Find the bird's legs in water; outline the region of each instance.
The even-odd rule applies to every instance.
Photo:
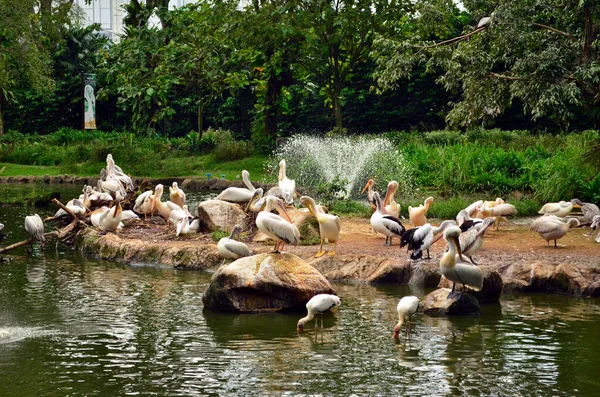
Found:
[[[313,256],[316,258],[318,258],[324,255],[326,252],[327,251],[323,250],[324,239],[321,239],[321,243],[319,251]]]

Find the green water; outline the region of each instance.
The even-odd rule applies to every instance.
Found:
[[[235,315],[204,310],[201,297],[210,280],[210,273],[177,271],[167,267],[125,266],[83,258],[66,248],[49,247],[28,257],[24,249],[16,252],[11,261],[0,265],[0,396],[27,396],[224,395],[229,396],[272,395],[377,395],[392,396],[407,395],[596,396],[600,387],[600,300],[551,295],[505,296],[500,304],[484,306],[481,316],[434,318],[419,314],[415,319],[412,338],[396,344],[391,336],[396,319],[395,308],[399,298],[409,293],[423,296],[427,291],[405,287],[334,284],[343,306],[325,316],[325,329],[316,334],[311,326],[300,336],[295,329],[296,321],[305,314]],[[10,231],[1,246],[23,239],[22,220],[29,209],[0,207],[0,220]]]

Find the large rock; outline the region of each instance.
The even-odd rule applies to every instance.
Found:
[[[490,303],[499,302],[503,289],[503,281],[502,277],[498,272],[487,267],[481,267],[484,275],[483,286],[480,291],[475,291],[469,288],[465,288],[467,292],[477,298],[480,303]],[[440,288],[452,288],[452,282],[443,277],[438,286]],[[462,288],[462,285],[458,284],[456,286],[457,289]]]
[[[316,294],[327,293],[331,294],[335,293],[330,283],[317,270],[295,255],[294,254],[261,254],[239,259],[227,265],[222,266],[213,276],[210,284],[203,296],[204,306],[217,310],[237,312],[272,312],[290,309],[303,309],[307,301]]]
[[[201,224],[205,224],[210,231],[223,230],[221,231],[231,232],[236,224],[243,226],[245,226],[246,219],[246,215],[239,205],[220,200],[208,200],[201,202],[198,206],[197,211]]]
[[[319,226],[315,217],[313,217],[307,209],[286,208],[292,222],[298,229],[302,240],[313,239],[320,239]],[[264,242],[272,240],[261,232],[259,230],[253,239],[256,242]]]
[[[480,314],[480,308],[479,303],[475,297],[467,293],[461,294],[456,294],[451,298],[447,298],[452,289],[446,288],[441,288],[436,290],[435,290],[424,297],[421,302],[422,310],[424,314],[436,316],[449,315],[459,315]]]

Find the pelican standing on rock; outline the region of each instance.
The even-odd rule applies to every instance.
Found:
[[[448,298],[452,297],[455,292],[455,286],[457,282],[464,286],[469,287],[477,291],[481,290],[483,283],[483,272],[478,266],[468,263],[463,262],[462,253],[459,238],[461,231],[458,226],[451,226],[444,231],[444,238],[448,245],[448,250],[445,252],[440,261],[440,273],[449,280],[453,282],[452,290],[448,296]],[[456,260],[458,256],[460,262]]]
[[[334,244],[334,250],[329,252],[329,255],[335,255],[335,251],[337,246],[337,242],[339,238],[341,227],[340,217],[322,212],[317,208],[315,201],[311,198],[307,196],[302,196],[300,199],[301,204],[308,208],[310,212],[317,220],[319,224],[319,227],[321,243],[319,251],[315,255],[315,257],[320,257],[324,255],[326,251],[323,248],[324,241],[327,240],[329,244]]]
[[[247,188],[229,187],[222,191],[215,199],[219,200],[237,203],[245,203],[250,200],[255,189],[250,180],[249,172],[246,170],[242,170],[242,177],[243,181]]]
[[[286,173],[286,164],[285,160],[281,160],[279,164],[278,183],[281,193],[284,199],[287,204],[291,204],[294,202],[295,188],[295,181],[287,178]]]
[[[397,307],[397,311],[399,318],[398,322],[394,328],[393,337],[398,340],[403,323],[404,324],[405,320],[407,324],[407,336],[410,336],[410,320],[413,315],[417,312],[420,306],[420,302],[418,297],[414,296],[406,296],[399,300]]]
[[[307,316],[300,319],[297,324],[297,331],[303,331],[305,324],[315,318],[315,330],[317,327],[317,319],[314,315],[321,314],[321,328],[323,328],[323,313],[328,310],[341,305],[341,300],[338,296],[329,294],[318,294],[311,298],[306,305],[307,310],[308,312]]]
[[[417,207],[413,207],[409,206],[408,209],[409,214],[409,218],[413,226],[422,226],[427,223],[426,215],[429,209],[431,204],[434,200],[433,197],[428,197],[424,202],[424,204]]]
[[[538,212],[539,214],[548,215],[554,215],[558,217],[564,217],[569,214],[572,210],[575,205],[571,202],[564,201],[560,201],[557,203],[548,203],[543,206]]]
[[[35,241],[45,242],[44,231],[44,224],[41,218],[38,214],[35,214],[31,216],[26,216],[24,224],[25,229],[31,236],[34,242]]]
[[[263,210],[257,215],[256,222],[257,228],[267,236],[275,241],[275,245],[272,253],[279,253],[283,248],[285,244],[292,244],[297,245],[300,241],[300,234],[296,226],[292,224],[291,220],[282,202],[279,198],[270,195],[266,200]],[[276,208],[280,215],[272,214],[271,210]]]
[[[386,242],[382,245],[387,246],[392,244],[392,237],[401,237],[405,230],[405,228],[402,224],[399,219],[389,215],[382,214],[383,206],[382,201],[378,193],[374,191],[374,200],[375,200],[377,209],[371,216],[370,221],[372,229],[377,233],[383,234],[386,238]]]
[[[235,225],[229,237],[225,237],[220,239],[217,245],[218,250],[220,254],[224,258],[233,259],[237,259],[243,257],[251,256],[252,254],[250,250],[245,243],[240,241],[240,234],[242,229],[240,225]]]
[[[579,221],[574,218],[570,218],[566,223],[561,221],[558,216],[547,215],[538,218],[531,224],[530,230],[538,233],[543,239],[547,240],[548,246],[550,245],[550,240],[554,240],[554,247],[557,248],[557,240],[563,237],[567,234],[569,228],[580,225]]]
[[[422,259],[423,251],[427,250],[427,259],[431,259],[429,249],[433,243],[435,243],[438,239],[433,240],[435,236],[442,232],[448,227],[456,224],[455,220],[446,220],[441,223],[439,227],[435,227],[428,223],[422,226],[413,228],[406,231],[401,238],[401,247],[408,245],[408,250],[412,250],[411,259],[415,261],[421,259]]]

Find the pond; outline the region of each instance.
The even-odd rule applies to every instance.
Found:
[[[28,255],[25,250],[15,251],[11,261],[0,264],[0,395],[76,396],[169,395],[458,395],[549,396],[596,395],[599,386],[598,367],[600,363],[600,300],[551,295],[504,296],[500,304],[484,305],[480,316],[437,318],[418,314],[414,320],[412,337],[396,343],[391,336],[397,317],[394,309],[400,297],[408,294],[425,295],[428,291],[393,285],[375,286],[334,283],[343,305],[325,316],[325,329],[315,333],[312,322],[303,334],[297,334],[295,324],[304,313],[237,315],[204,310],[201,299],[212,273],[177,271],[167,266],[121,265],[81,257],[77,252],[52,245]],[[24,239],[22,220],[32,209],[0,206],[0,220],[9,230],[2,246]]]

